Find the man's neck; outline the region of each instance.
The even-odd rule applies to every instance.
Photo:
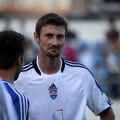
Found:
[[[60,67],[60,58],[58,57],[52,58],[48,57],[43,59],[44,58],[40,57],[38,59],[39,66],[43,73],[48,74],[53,74],[57,72],[58,72],[58,71]]]
[[[12,71],[10,70],[2,70],[4,69],[0,70],[0,77],[4,80],[12,84],[13,84],[14,79],[13,75],[14,76]]]

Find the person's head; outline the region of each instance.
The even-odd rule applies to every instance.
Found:
[[[16,74],[15,72],[16,76],[14,77],[17,77],[18,76],[20,71],[22,67],[22,63],[24,51],[24,44],[25,40],[24,36],[23,36],[19,33],[15,32],[17,31],[9,30],[3,30],[5,31],[1,31],[0,34],[0,69],[4,70],[8,70],[13,68],[15,65],[16,69]]]
[[[54,13],[50,13],[45,15],[40,18],[39,19],[36,24],[35,30],[34,37],[37,43],[39,44],[40,48],[40,52],[44,53],[45,54],[50,57],[58,57],[60,54],[66,41],[67,31],[67,24],[66,20],[62,17]]]
[[[49,13],[47,14],[46,14],[38,19],[37,23],[36,24],[35,30],[38,35],[39,36],[41,32],[42,27],[43,27],[49,24],[57,26],[63,26],[65,30],[65,37],[67,34],[67,29],[68,31],[67,25],[68,27],[66,20],[62,17],[57,14],[53,13]]]

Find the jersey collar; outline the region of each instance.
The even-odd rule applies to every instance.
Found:
[[[33,66],[36,72],[40,75],[41,75],[41,72],[38,65],[38,55],[37,58],[32,61]],[[62,74],[64,70],[65,69],[65,65],[64,60],[63,58],[60,58],[62,63],[61,70]]]

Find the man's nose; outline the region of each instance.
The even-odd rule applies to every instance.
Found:
[[[52,41],[52,42],[54,45],[58,45],[58,41],[57,37],[54,37]]]

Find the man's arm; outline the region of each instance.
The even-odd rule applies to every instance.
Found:
[[[113,111],[111,106],[110,108],[109,108],[101,113],[100,114],[100,120],[115,120],[115,116]]]

